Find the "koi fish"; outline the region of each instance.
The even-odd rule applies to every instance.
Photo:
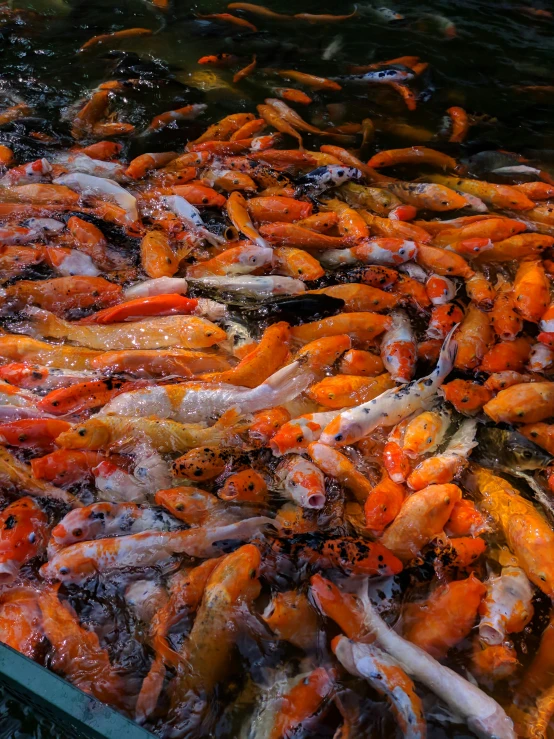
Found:
[[[337,81],[357,84],[388,84],[408,81],[414,78],[414,73],[410,70],[392,66],[388,68],[382,68],[374,71],[370,71],[362,74],[356,74],[337,77]]]
[[[182,424],[166,419],[152,419],[133,416],[128,417],[110,414],[93,417],[60,434],[55,443],[62,448],[99,450],[108,447],[112,448],[118,445],[124,445],[134,438],[145,438],[160,453],[182,452],[196,447],[225,442],[230,444],[236,434],[234,424],[237,415],[231,411],[210,427],[199,424]]]
[[[227,277],[219,276],[202,277],[193,279],[195,284],[219,290],[228,291],[260,298],[269,297],[275,295],[298,295],[304,293],[306,288],[301,280],[290,277],[270,276],[232,275]]]
[[[424,603],[410,603],[404,610],[404,636],[436,659],[444,658],[448,650],[468,635],[474,625],[481,602],[486,592],[486,586],[472,574],[468,578],[448,583],[435,589]]]
[[[137,283],[128,287],[124,291],[125,297],[129,299],[136,299],[169,294],[186,294],[188,287],[186,280],[184,278],[168,277],[160,277]]]
[[[134,464],[132,475],[106,460],[100,462],[98,466],[93,469],[95,484],[100,499],[113,502],[134,502],[141,503],[146,502],[148,496],[154,494],[157,490],[165,488],[171,483],[171,478],[169,466],[157,451],[156,452],[148,442],[143,442],[136,445],[133,450]]]
[[[136,198],[116,182],[86,174],[80,173],[74,173],[61,176],[54,180],[54,185],[63,185],[76,190],[84,195],[103,196],[113,201],[125,211],[126,220],[130,226],[138,220],[138,212],[136,202]]]
[[[393,325],[384,334],[381,343],[381,357],[385,368],[396,382],[409,383],[415,373],[416,351],[416,341],[408,317],[399,310],[392,314]]]
[[[82,52],[91,47],[99,44],[103,44],[110,41],[112,39],[127,38],[131,37],[151,35],[153,33],[150,29],[142,28],[129,28],[107,34],[99,35],[93,37],[80,47],[78,51]]]
[[[379,426],[393,426],[420,408],[424,402],[433,397],[453,366],[457,348],[451,333],[444,342],[437,366],[431,374],[419,381],[415,380],[399,388],[388,390],[378,397],[364,404],[342,412],[325,428],[320,437],[320,442],[331,446],[350,444],[368,435],[371,431]]]
[[[43,337],[64,338],[88,348],[105,350],[128,349],[151,349],[175,346],[188,349],[209,347],[222,341],[226,338],[225,332],[210,321],[196,316],[173,315],[127,323],[90,326],[66,321],[45,310],[29,307],[26,312],[35,332]]]
[[[48,559],[53,559],[58,552],[67,547],[79,542],[88,541],[126,534],[132,534],[148,531],[169,531],[177,529],[178,525],[172,517],[161,509],[157,509],[140,505],[130,502],[120,503],[100,502],[71,511],[52,529],[48,543]]]
[[[505,480],[484,469],[476,466],[472,471],[478,490],[480,508],[490,515],[501,528],[511,549],[530,581],[548,595],[552,591],[554,581],[548,553],[554,540],[554,533],[548,523],[532,504],[521,497],[517,491]]]
[[[204,594],[191,632],[182,649],[182,656],[191,666],[190,670],[179,675],[175,682],[170,714],[173,723],[177,722],[186,704],[186,698],[188,691],[196,687],[211,692],[229,664],[229,653],[236,637],[235,619],[239,616],[239,607],[242,603],[247,606],[257,597],[260,591],[258,576],[261,559],[260,551],[252,544],[247,544],[223,558],[212,572],[206,583]],[[219,634],[217,643],[213,638],[214,633]]]
[[[362,179],[363,175],[361,171],[353,167],[348,167],[336,165],[327,165],[316,169],[297,179],[297,193],[304,193],[308,194],[312,197],[316,197],[327,190],[333,187],[337,187],[352,180],[358,181]]]
[[[455,476],[459,474],[467,463],[467,459],[472,450],[479,443],[476,437],[477,423],[474,419],[465,419],[457,430],[442,453],[436,456],[429,457],[421,462],[410,474],[407,481],[410,488],[417,490],[432,484],[441,484],[450,482]]]
[[[43,638],[42,615],[38,605],[38,591],[28,587],[18,587],[4,590],[0,598],[0,641],[30,658],[35,658],[40,643]]]
[[[46,545],[49,526],[47,515],[33,499],[28,497],[23,497],[7,506],[0,514],[0,584],[5,585],[10,584],[17,576],[22,565],[43,552]]]
[[[364,608],[366,626],[375,633],[377,645],[391,656],[407,674],[428,687],[446,703],[458,715],[462,716],[470,728],[478,734],[491,739],[496,736],[511,739],[516,737],[512,722],[498,703],[488,695],[453,671],[439,663],[423,650],[404,639],[386,625],[370,602],[366,593],[362,592],[362,600]]]
[[[186,553],[190,556],[207,558],[218,555],[217,542],[229,539],[248,539],[268,525],[272,524],[272,519],[264,517],[255,517],[224,526],[197,528],[184,531],[168,531],[156,532],[146,531],[130,535],[75,543],[63,549],[41,568],[41,576],[50,579],[58,579],[64,582],[82,582],[94,574],[132,566],[167,566],[175,553]]]
[[[429,485],[406,498],[398,515],[386,530],[381,540],[383,544],[403,560],[410,560],[435,536],[441,532],[451,513],[454,506],[461,498],[461,492],[458,486],[451,484]]]
[[[270,442],[270,447],[274,456],[279,457],[287,453],[294,454],[302,454],[307,448],[309,444],[318,440],[321,433],[327,424],[331,422],[341,411],[330,411],[328,412],[308,414],[301,416],[283,424],[273,436]]]
[[[129,707],[129,698],[124,680],[120,677],[111,665],[107,651],[101,647],[98,637],[94,631],[89,631],[81,626],[74,611],[68,603],[60,601],[58,593],[59,585],[42,590],[38,600],[39,607],[42,614],[44,632],[52,646],[52,668],[58,671],[83,691],[106,703],[124,709]]]
[[[529,581],[521,568],[513,566],[507,566],[502,568],[501,574],[497,577],[491,577],[487,582],[487,594],[480,607],[481,618],[478,626],[480,640],[490,646],[501,645],[508,634],[521,632],[533,617],[534,609],[532,604],[533,592]]]
[[[276,477],[282,484],[284,493],[300,506],[305,508],[318,509],[324,507],[326,498],[324,476],[318,467],[299,455],[287,455],[281,462],[276,470]]]
[[[49,498],[73,507],[80,507],[81,503],[71,494],[55,486],[36,478],[31,468],[11,454],[2,446],[0,446],[0,482],[9,490],[24,492],[35,497]]]
[[[273,255],[272,249],[251,244],[246,244],[242,246],[233,247],[204,262],[200,262],[187,268],[187,277],[192,279],[212,275],[236,275],[249,274],[272,263]]]
[[[153,118],[145,132],[147,134],[159,131],[166,127],[178,122],[185,120],[194,120],[205,111],[207,107],[205,104],[197,103],[185,106],[178,109],[168,111],[158,115]]]
[[[385,652],[372,645],[356,643],[343,636],[338,636],[332,643],[333,651],[343,666],[351,674],[366,679],[375,690],[389,699],[394,714],[404,736],[413,739],[423,739],[426,735],[426,726],[421,699],[416,694],[414,684],[398,663]]]

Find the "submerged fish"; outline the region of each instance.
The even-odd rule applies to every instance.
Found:
[[[479,444],[472,454],[472,458],[485,466],[495,469],[503,469],[508,472],[513,471],[529,471],[542,469],[550,464],[553,458],[540,447],[515,430],[510,430],[493,427],[481,426],[477,435]]]

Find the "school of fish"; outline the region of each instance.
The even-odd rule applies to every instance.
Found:
[[[108,79],[71,113],[73,146],[33,161],[22,161],[11,147],[0,144],[0,640],[165,739],[228,736],[257,739],[315,736],[424,738],[438,722],[487,739],[547,739],[554,726],[554,497],[554,179],[534,162],[504,151],[505,165],[478,177],[462,147],[474,118],[459,106],[445,110],[445,135],[408,147],[378,150],[369,118],[332,127],[309,122],[313,94],[339,92],[348,86],[387,87],[412,111],[419,102],[415,83],[428,65],[413,55],[356,66],[330,79],[294,69],[258,69],[255,55],[245,67],[230,53],[199,58],[200,66],[234,70],[233,84],[257,74],[282,80],[256,109],[229,114],[174,151],[153,151],[128,158],[124,136],[145,136],[210,113],[203,103],[159,113],[142,133],[117,116],[115,105],[126,84]],[[258,32],[253,22],[340,23],[358,11],[342,15],[280,14],[258,5],[233,1],[226,12],[198,17]],[[78,50],[82,58],[116,38],[149,35],[149,29],[133,28],[93,37]],[[20,103],[0,114],[2,124],[27,115]],[[446,38],[457,32],[443,22]]]

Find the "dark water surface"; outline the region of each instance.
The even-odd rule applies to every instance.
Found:
[[[420,56],[430,67],[416,83],[419,99],[417,111],[409,112],[398,94],[387,88],[346,85],[341,92],[316,93],[308,118],[333,122],[358,122],[369,115],[379,130],[392,120],[423,129],[401,137],[380,133],[375,145],[410,143],[440,131],[446,108],[459,104],[472,114],[484,116],[479,125],[472,127],[466,148],[471,152],[498,147],[520,151],[545,150],[542,159],[554,158],[554,18],[527,16],[522,0],[508,2],[469,0],[418,3],[400,0],[389,7],[405,16],[404,20],[385,22],[365,3],[358,3],[358,16],[340,23],[279,22],[238,12],[259,26],[259,34],[227,23],[198,19],[194,14],[225,11],[222,0],[205,0],[201,3],[178,2],[162,13],[145,0],[112,1],[24,0],[16,6],[33,8],[49,15],[14,22],[6,19],[0,29],[2,56],[0,88],[5,96],[22,98],[56,135],[68,135],[68,126],[60,123],[60,109],[65,109],[106,79],[135,79],[117,105],[120,119],[135,124],[138,130],[160,112],[197,101],[210,104],[206,114],[191,128],[195,130],[231,111],[250,110],[271,93],[271,86],[288,86],[286,82],[262,70],[291,68],[327,76],[346,74],[346,64],[365,64],[407,54]],[[237,54],[245,64],[257,53],[258,73],[236,86],[232,84],[232,71],[199,66],[196,61],[201,55],[222,52]],[[77,48],[92,36],[131,27],[152,28],[153,36],[114,40],[76,55]],[[295,2],[292,6],[270,0],[269,7],[280,12],[347,13],[354,7],[346,3]],[[130,141],[132,154],[158,146],[184,143],[188,127]],[[0,138],[11,141],[18,149],[18,140],[30,124],[15,123],[0,131]],[[324,51],[334,39],[339,47],[331,60],[322,60]],[[455,25],[456,37],[448,38],[443,27],[447,18]],[[31,138],[19,144],[41,149]]]
[[[116,102],[119,119],[134,124],[140,133],[154,115],[200,101],[209,105],[201,119],[155,134],[123,140],[128,156],[183,146],[189,136],[197,135],[206,125],[233,111],[251,111],[278,86],[298,87],[264,70],[292,68],[329,77],[346,74],[347,64],[365,64],[406,54],[419,56],[430,66],[414,85],[419,97],[417,111],[409,112],[399,95],[389,88],[345,85],[341,92],[314,92],[314,104],[300,113],[314,124],[340,124],[372,118],[378,133],[365,154],[391,146],[403,146],[438,137],[432,144],[458,157],[496,149],[509,149],[554,166],[554,18],[529,14],[523,0],[442,0],[434,2],[396,1],[388,7],[406,17],[389,23],[366,2],[358,3],[358,16],[340,23],[278,22],[239,12],[259,27],[258,34],[232,25],[197,18],[195,14],[224,12],[222,0],[209,0],[196,4],[175,0],[164,13],[145,0],[13,0],[14,6],[38,13],[0,16],[0,109],[23,101],[32,108],[34,116],[0,127],[0,142],[10,145],[22,161],[74,144],[69,134],[72,106],[103,81],[114,79],[134,80]],[[0,739],[31,737],[63,737],[62,733],[0,691]],[[221,52],[236,54],[244,65],[257,53],[257,74],[235,86],[232,82],[233,72],[198,66],[198,57]],[[444,116],[447,107],[459,104],[477,119],[463,148],[446,143]],[[347,13],[354,9],[349,3],[269,0],[268,7],[280,12]],[[116,40],[78,54],[77,49],[91,36],[131,27],[152,28],[153,36]],[[465,735],[454,729],[430,722],[430,735],[435,739]],[[36,132],[49,134],[54,140],[47,144],[37,139]],[[322,59],[332,42],[336,48],[331,59]],[[445,33],[448,19],[455,25],[456,35]],[[552,7],[546,0],[534,8],[547,10]]]

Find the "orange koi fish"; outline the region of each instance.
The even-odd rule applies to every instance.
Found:
[[[49,525],[47,515],[33,499],[28,497],[23,497],[7,506],[0,514],[0,582],[4,585],[10,584],[17,576],[21,566],[36,556],[42,553],[46,545]]]
[[[130,709],[129,698],[124,682],[111,665],[107,651],[101,648],[97,634],[82,627],[69,603],[60,601],[58,594],[59,584],[43,590],[39,596],[38,603],[42,615],[44,632],[52,647],[53,652],[51,658],[53,669],[61,673],[83,691],[110,705],[114,705],[122,709]]]
[[[107,43],[113,39],[128,38],[142,36],[152,35],[153,31],[145,28],[129,28],[107,34],[99,35],[93,37],[83,44],[79,49],[80,52],[84,51],[96,45]]]
[[[469,578],[449,583],[435,590],[424,603],[410,603],[404,610],[404,637],[436,658],[443,658],[448,650],[468,635],[474,625],[481,602],[486,592],[486,586],[472,574]]]

